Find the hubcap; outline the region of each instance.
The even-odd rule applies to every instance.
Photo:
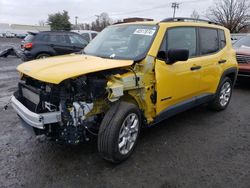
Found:
[[[44,59],[48,57],[48,55],[42,55],[37,58],[39,59]]]
[[[223,107],[227,105],[230,99],[231,95],[231,86],[229,82],[225,82],[222,87],[221,89],[220,96],[220,103],[222,107],[223,105]]]
[[[118,145],[119,151],[122,155],[125,155],[130,152],[134,145],[138,136],[139,126],[139,119],[137,114],[133,113],[132,113],[128,115],[123,122],[123,123],[120,130],[119,135]]]

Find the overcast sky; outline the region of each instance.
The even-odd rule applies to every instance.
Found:
[[[71,18],[71,22],[74,23],[74,17],[79,16],[78,23],[86,23],[90,22],[95,19],[95,15],[97,15],[103,12],[107,12],[112,19],[120,19],[130,17],[141,17],[152,18],[156,20],[160,20],[167,17],[171,17],[173,14],[173,10],[171,7],[171,3],[175,1],[180,3],[179,8],[176,13],[176,16],[182,16],[189,17],[194,9],[199,12],[203,16],[207,8],[213,4],[213,0],[0,0],[0,23],[4,23],[31,24],[37,24],[41,21],[46,21],[49,14],[64,10],[68,11]]]

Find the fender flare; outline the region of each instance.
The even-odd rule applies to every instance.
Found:
[[[232,67],[227,69],[222,73],[222,76],[221,76],[219,84],[221,83],[224,78],[228,75],[233,73],[234,74],[233,87],[235,85],[237,78],[238,72],[238,68],[236,67]]]

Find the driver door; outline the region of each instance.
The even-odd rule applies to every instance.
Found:
[[[199,59],[197,56],[198,52],[197,43],[197,29],[194,27],[177,27],[168,29],[166,33],[160,51],[166,51],[170,49],[189,49],[189,59],[186,61],[180,61],[173,64],[167,64],[165,60],[156,59],[155,69],[157,84],[156,82],[157,92],[157,115],[163,111],[172,107],[183,105],[190,102],[195,100],[195,96],[199,95],[200,91],[199,82],[201,74],[200,70]]]

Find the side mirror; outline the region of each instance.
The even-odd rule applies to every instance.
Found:
[[[167,64],[173,64],[178,61],[187,61],[189,58],[189,50],[185,49],[171,49],[166,52],[164,51],[159,51],[157,55],[157,58],[162,60],[166,61]]]
[[[169,64],[173,64],[178,61],[187,61],[189,58],[189,50],[185,49],[170,49],[169,51],[168,49],[167,56],[167,63]]]

